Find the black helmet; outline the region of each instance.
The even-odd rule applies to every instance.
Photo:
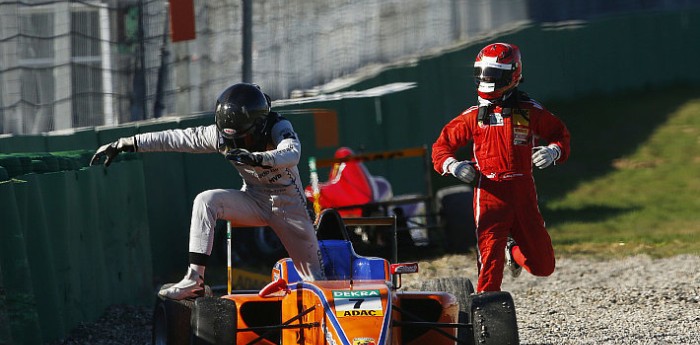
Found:
[[[215,114],[215,120],[217,128],[224,138],[231,139],[238,139],[244,137],[254,131],[254,128],[260,125],[264,125],[266,118],[270,111],[270,103],[269,99],[260,89],[258,85],[246,83],[237,83],[224,90],[218,98],[216,103]]]

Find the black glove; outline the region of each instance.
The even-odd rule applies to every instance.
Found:
[[[133,137],[122,138],[112,143],[101,146],[96,152],[90,161],[90,165],[94,165],[98,163],[102,156],[106,156],[106,159],[104,163],[105,167],[109,166],[114,158],[121,152],[136,152],[136,144],[135,137],[131,136]]]
[[[235,162],[238,164],[251,166],[262,167],[263,165],[262,163],[263,159],[262,155],[251,152],[245,149],[239,148],[231,150],[226,153],[226,158]]]

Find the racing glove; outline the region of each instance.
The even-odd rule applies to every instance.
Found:
[[[468,161],[458,161],[453,158],[448,158],[443,165],[444,167],[444,171],[449,173],[460,180],[466,183],[470,183],[474,180],[476,173],[475,169],[472,162]]]
[[[551,144],[547,146],[539,146],[533,147],[532,161],[539,169],[543,169],[553,164],[556,160],[560,158],[561,154],[561,150],[557,144]]]
[[[251,152],[245,149],[239,148],[231,150],[226,153],[226,158],[233,161],[237,164],[258,167],[271,168],[263,164],[263,154],[255,152]]]
[[[117,155],[122,152],[136,152],[137,148],[135,137],[131,137],[121,138],[114,142],[109,144],[106,144],[100,147],[93,156],[90,162],[90,166],[97,164],[104,155],[106,158],[104,164],[105,167],[108,167]]]

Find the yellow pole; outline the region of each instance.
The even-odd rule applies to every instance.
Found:
[[[317,170],[315,157],[309,157],[310,178],[312,187],[313,197],[313,206],[314,212],[316,216],[317,221],[321,211],[320,198],[319,180]]]
[[[232,291],[232,269],[231,234],[231,223],[227,220],[227,294],[231,295]]]

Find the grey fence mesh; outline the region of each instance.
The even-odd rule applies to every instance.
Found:
[[[214,100],[226,86],[242,80],[242,1],[252,1],[253,42],[252,79],[275,99],[288,98],[294,90],[306,90],[323,85],[367,66],[419,56],[532,20],[566,20],[625,10],[692,6],[691,2],[680,0],[661,0],[653,1],[623,0],[611,5],[605,0],[578,1],[494,0],[225,0],[193,1],[196,35],[195,40],[173,43],[169,40],[169,27],[179,25],[169,22],[167,0],[43,1],[32,0],[12,1],[0,0],[0,133],[29,134],[88,126],[110,125],[174,114],[191,114],[211,110]]]

